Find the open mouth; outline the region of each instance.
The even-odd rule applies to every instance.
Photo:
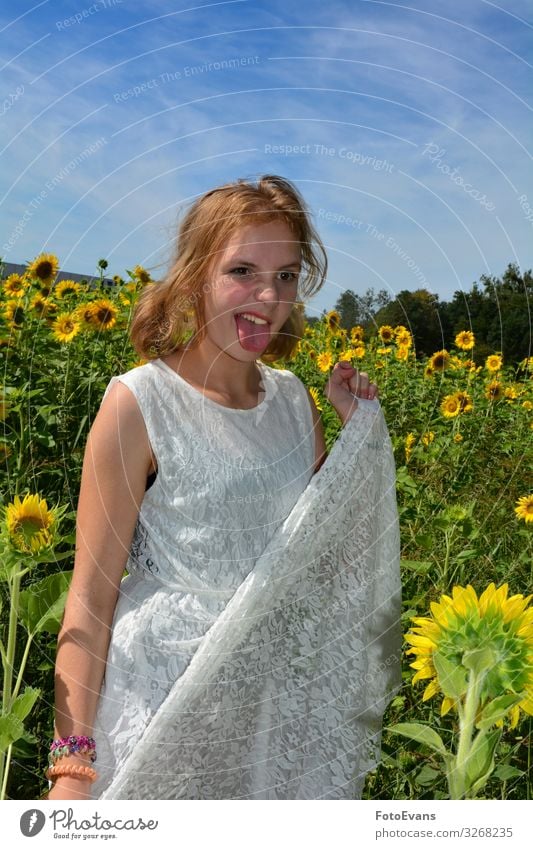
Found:
[[[235,320],[240,344],[244,349],[256,352],[262,351],[268,346],[271,336],[270,326],[271,322],[249,313],[245,313],[239,314],[235,314]]]

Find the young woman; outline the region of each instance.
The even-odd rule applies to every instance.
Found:
[[[243,179],[208,192],[191,206],[180,228],[176,258],[165,281],[148,286],[140,297],[130,330],[134,347],[149,362],[111,380],[88,438],[78,508],[75,568],[58,645],[56,669],[56,725],[49,799],[116,798],[254,798],[258,799],[355,798],[361,791],[365,773],[378,761],[381,713],[398,683],[398,541],[392,457],[375,384],[345,361],[334,366],[324,392],[345,426],[327,460],[320,416],[309,392],[292,372],[265,364],[288,357],[303,334],[302,302],[321,288],[328,262],[301,195],[288,180],[266,175],[256,185]]]

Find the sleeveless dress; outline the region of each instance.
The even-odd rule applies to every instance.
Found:
[[[382,716],[388,702],[401,685],[400,544],[392,446],[379,401],[361,400],[316,474],[312,409],[303,383],[289,371],[273,369],[259,362],[265,395],[257,407],[247,410],[230,410],[205,397],[159,359],[112,379],[125,382],[138,400],[159,470],[142,503],[115,612],[104,680],[93,730],[97,745],[99,778],[92,786],[93,799],[359,799],[367,772],[379,763]]]
[[[157,465],[157,476],[142,500],[126,567],[128,574],[122,581],[113,621],[105,674],[93,729],[98,749],[98,779],[92,786],[93,799],[101,797],[115,772],[127,759],[177,679],[182,675],[207,631],[221,613],[302,493],[314,472],[315,440],[311,407],[304,385],[291,371],[271,368],[258,361],[264,392],[259,405],[250,409],[229,409],[203,395],[161,360],[155,360],[111,379],[104,396],[118,379],[133,392],[142,414]]]

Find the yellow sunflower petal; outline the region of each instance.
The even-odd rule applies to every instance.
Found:
[[[439,692],[439,685],[437,680],[432,680],[425,689],[422,698],[423,703],[431,698],[435,695],[435,694]]]
[[[444,697],[441,705],[440,714],[441,716],[445,716],[455,705],[455,701],[449,697]]]

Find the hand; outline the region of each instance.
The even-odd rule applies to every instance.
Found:
[[[358,406],[357,398],[372,399],[378,397],[378,388],[376,384],[370,382],[368,374],[352,367],[348,361],[339,361],[334,367],[324,389],[324,393],[326,397],[334,407],[344,426]]]

